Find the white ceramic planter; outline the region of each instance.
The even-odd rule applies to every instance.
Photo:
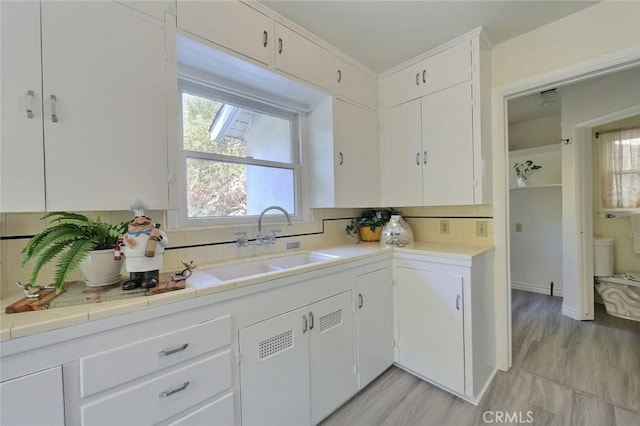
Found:
[[[517,183],[518,187],[527,187],[528,185],[528,183],[526,179],[522,178],[517,178]]]
[[[121,279],[122,260],[114,260],[114,252],[111,248],[104,250],[97,250],[91,251],[87,257],[82,261],[79,267],[85,279],[86,286],[95,287],[110,285],[118,283]]]

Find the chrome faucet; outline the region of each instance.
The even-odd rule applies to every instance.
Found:
[[[276,233],[282,231],[274,228],[269,235],[265,237],[262,231],[262,220],[264,215],[267,211],[275,209],[281,211],[286,217],[288,226],[292,226],[292,223],[289,215],[284,208],[277,206],[269,206],[261,212],[259,216],[257,233],[255,241],[249,241],[246,231],[238,232],[234,234],[239,236],[236,241],[236,245],[239,247],[245,247],[249,245],[255,245],[276,244]]]
[[[272,230],[271,235],[265,239],[265,238],[262,232],[262,220],[265,213],[270,210],[278,210],[282,212],[286,217],[288,226],[292,226],[292,223],[289,215],[285,209],[279,206],[269,206],[262,211],[259,217],[258,224],[258,229],[256,237],[256,243],[263,244],[275,244],[276,240],[276,232],[282,232],[279,230]]]

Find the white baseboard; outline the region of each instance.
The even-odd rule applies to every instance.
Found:
[[[517,282],[512,282],[511,285],[512,289],[514,289],[526,291],[536,293],[549,295],[549,288],[527,283]],[[554,287],[554,292],[553,296],[563,297],[563,293],[562,288],[558,288]]]

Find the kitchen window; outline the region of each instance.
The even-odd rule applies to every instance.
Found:
[[[181,99],[183,180],[181,216],[182,226],[225,224],[253,222],[263,209],[272,205],[282,206],[293,218],[299,217],[300,203],[299,118],[297,113],[241,96],[225,92],[203,85],[180,81],[179,92]]]
[[[601,209],[606,210],[619,210],[640,209],[640,128],[600,132],[598,136],[600,145],[600,179]]]

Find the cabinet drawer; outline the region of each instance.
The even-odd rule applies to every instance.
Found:
[[[230,344],[230,317],[226,316],[161,335],[86,357],[80,360],[81,396],[85,397],[139,377],[158,371],[184,361]]]
[[[235,422],[233,393],[229,393],[175,421],[170,423],[169,426],[198,426],[208,424],[219,426],[233,426]]]
[[[97,400],[83,406],[81,410],[82,425],[132,425],[153,424],[172,416],[231,387],[231,359],[230,350],[221,353],[190,364],[184,367],[175,369],[168,373]]]

